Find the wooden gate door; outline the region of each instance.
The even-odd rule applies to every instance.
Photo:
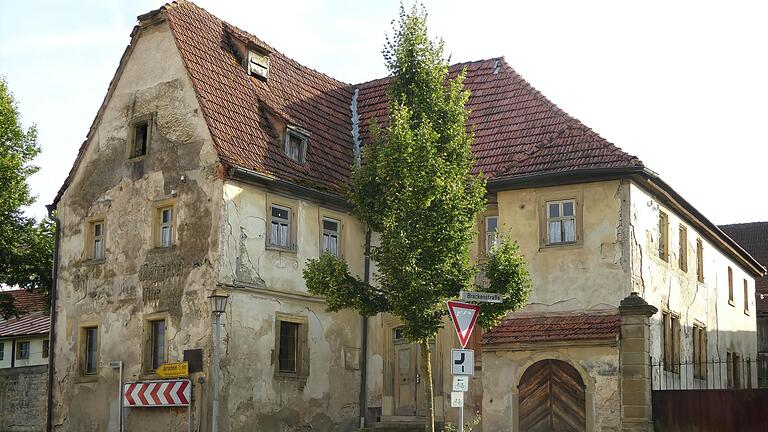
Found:
[[[417,384],[416,380],[418,361],[417,363],[418,345],[407,342],[404,338],[396,338],[394,341],[394,375],[395,415],[402,416],[412,416],[416,414],[417,408],[416,400],[417,394]]]
[[[540,361],[530,366],[522,376],[519,386],[519,394],[520,412],[519,410],[520,432],[582,432],[586,430],[585,400],[585,386],[578,372],[566,362],[551,359]]]

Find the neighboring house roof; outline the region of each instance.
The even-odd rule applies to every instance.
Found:
[[[0,338],[22,336],[41,334],[45,334],[49,333],[50,327],[50,316],[41,310],[23,315],[17,318],[8,319],[4,321],[0,321]]]
[[[764,266],[768,266],[768,222],[753,222],[745,223],[722,225],[718,226],[724,233],[734,240]],[[767,294],[764,298],[757,297],[757,310],[763,312],[768,312],[768,275],[755,279],[755,289],[757,293]]]
[[[139,17],[140,24],[133,31],[131,44],[127,49],[89,133],[90,138],[142,28],[163,20],[167,21],[189,75],[220,160],[233,178],[238,170],[247,170],[265,179],[293,184],[339,196],[348,183],[355,152],[352,107],[356,105],[363,146],[369,138],[368,124],[372,118],[386,124],[388,77],[356,85],[346,84],[300,64],[280,53],[256,37],[221,20],[191,2],[180,0]],[[505,182],[555,176],[568,177],[563,182],[598,181],[607,176],[642,174],[678,200],[677,195],[636,157],[626,153],[560,109],[529,84],[501,58],[454,64],[449,70],[453,77],[466,67],[465,86],[470,90],[468,127],[474,132],[475,171],[484,173],[490,180],[488,189],[508,186]],[[276,126],[289,123],[311,133],[305,163],[296,162],[285,154]],[[249,76],[237,47],[241,44],[270,53],[268,82]],[[724,244],[720,247],[756,272],[760,271],[749,256],[729,245],[713,224],[693,209],[688,211],[711,231],[710,237]],[[54,208],[71,180],[84,152],[86,140],[69,175],[50,208]]]
[[[23,315],[5,320],[0,321],[0,337],[6,337],[49,333],[50,326],[50,317],[46,312],[47,308],[44,295],[38,293],[25,290],[11,290],[0,292],[0,295],[6,294],[13,297],[16,308],[23,313]]]
[[[588,340],[615,340],[620,333],[621,319],[619,313],[595,313],[593,314],[574,314],[523,316],[515,316],[504,319],[500,325],[483,334],[481,344],[486,345],[518,343]]]

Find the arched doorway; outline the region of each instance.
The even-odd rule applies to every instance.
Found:
[[[535,363],[526,370],[521,378],[519,386],[519,409],[520,432],[547,432],[551,431],[564,432],[582,432],[586,430],[585,398],[585,385],[578,371],[566,362],[552,359],[547,359]]]

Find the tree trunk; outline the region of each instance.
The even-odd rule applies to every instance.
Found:
[[[425,427],[425,432],[435,432],[434,425],[435,422],[433,402],[433,386],[431,360],[431,353],[428,339],[420,341],[421,363],[425,394],[425,405],[424,407],[426,412]]]

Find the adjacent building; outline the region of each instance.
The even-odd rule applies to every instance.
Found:
[[[755,278],[755,295],[757,327],[758,353],[758,377],[760,387],[768,387],[768,276]],[[719,226],[723,231],[760,262],[763,266],[768,266],[768,222],[752,222],[724,225]]]
[[[0,320],[0,431],[17,432],[36,432],[44,430],[47,401],[50,316],[44,296],[38,293],[19,289],[0,292],[11,297],[18,312],[18,316],[13,316]]]
[[[159,379],[156,369],[164,363],[193,359],[191,425],[183,408],[126,408],[125,429],[211,430],[213,327],[208,297],[215,289],[230,296],[224,316],[220,421],[223,431],[278,430],[352,431],[364,423],[421,423],[425,407],[418,346],[403,338],[398,318],[384,314],[365,319],[351,311],[327,313],[323,299],[308,293],[301,273],[308,259],[327,251],[345,259],[354,275],[371,281],[376,265],[367,261],[365,250],[377,237],[351,215],[343,194],[353,162],[368,139],[370,120],[386,118],[387,77],[353,86],[303,66],[254,36],[219,19],[188,1],[178,1],[141,16],[73,168],[51,207],[58,211],[60,233],[54,350],[53,427],[60,431],[118,430],[120,422],[119,361],[126,381]],[[500,232],[510,232],[519,243],[535,282],[531,304],[482,337],[479,330],[470,344],[480,353],[465,404],[466,418],[481,414],[483,430],[525,430],[557,415],[549,398],[529,399],[525,396],[558,370],[576,391],[568,421],[578,430],[613,430],[629,418],[641,422],[649,416],[648,398],[622,398],[625,330],[648,328],[632,359],[666,365],[655,380],[681,379],[679,365],[689,358],[755,356],[754,281],[765,269],[635,157],[625,153],[547,100],[499,57],[454,65],[451,74],[465,69],[478,170],[489,177],[488,209],[478,218],[478,238],[472,253],[481,265]],[[457,410],[450,408],[450,349],[459,346],[453,330],[447,325],[434,340],[434,404],[438,422],[456,422]],[[735,288],[743,279],[745,295]]]

